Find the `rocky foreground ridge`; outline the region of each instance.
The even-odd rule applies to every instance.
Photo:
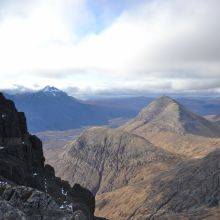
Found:
[[[95,219],[94,215],[95,207],[95,199],[92,193],[78,184],[76,183],[72,188],[69,183],[55,176],[54,168],[49,165],[45,165],[41,141],[35,136],[28,133],[25,116],[24,113],[17,112],[13,102],[6,99],[0,92],[0,219],[79,219]]]

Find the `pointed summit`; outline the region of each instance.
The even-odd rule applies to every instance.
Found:
[[[41,90],[39,91],[42,92],[48,95],[56,96],[60,94],[66,94],[61,90],[60,90],[57,88],[53,86],[47,86],[45,87]]]
[[[139,120],[143,120],[146,122],[150,121],[158,115],[164,111],[170,106],[169,111],[171,114],[171,111],[177,113],[184,106],[181,106],[178,102],[171,98],[167,96],[162,96],[156,99],[148,105],[148,106],[141,110],[137,117]]]
[[[135,131],[135,133],[139,133],[139,131],[144,132],[170,132],[180,134],[191,134],[203,136],[208,136],[212,137],[215,136],[219,136],[220,132],[220,129],[215,125],[204,118],[195,114],[191,112],[175,100],[167,96],[162,96],[152,102],[137,115],[138,116],[123,126],[127,131]]]
[[[174,102],[176,101],[170,97],[166,95],[163,95],[161,96],[154,101],[158,101],[169,102],[175,101]]]

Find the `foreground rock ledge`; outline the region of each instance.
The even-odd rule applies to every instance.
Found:
[[[43,154],[42,143],[37,137],[28,133],[25,115],[17,111],[13,102],[6,99],[0,92],[0,219],[34,219],[61,219],[98,219],[94,217],[95,203],[95,199],[92,193],[78,184],[71,187],[68,182],[56,177],[53,167],[44,163],[45,159]]]

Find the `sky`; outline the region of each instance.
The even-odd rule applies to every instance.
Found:
[[[220,5],[220,0],[108,0],[0,0],[0,89],[11,88],[20,88],[39,89],[47,85],[52,85],[64,90],[73,95],[80,97],[91,95],[120,95],[156,93],[213,93],[220,92],[220,15],[219,11]]]

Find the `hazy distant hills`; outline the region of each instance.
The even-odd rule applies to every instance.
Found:
[[[130,111],[132,117],[134,117],[138,114],[141,109],[145,107],[151,102],[156,98],[154,97],[151,96],[147,97],[131,97],[119,98],[101,99],[89,101],[89,103],[91,103],[95,105],[106,106],[121,109],[126,109]],[[181,97],[176,97],[175,100],[176,100],[188,109],[193,112],[200,115],[210,115],[212,114],[216,115],[220,113],[220,98],[212,97],[183,97],[179,96]]]
[[[25,112],[29,129],[34,132],[53,130],[58,130],[60,131],[85,127],[83,126],[100,125],[110,125],[111,127],[115,127],[119,126],[131,118],[135,117],[141,109],[150,103],[154,99],[151,97],[139,97],[117,98],[105,99],[82,101],[77,99],[54,87],[48,86],[39,91],[17,90],[4,91],[6,96],[14,101],[18,109]],[[195,113],[202,115],[219,114],[220,110],[220,100],[216,98],[179,98],[180,103],[184,105]]]
[[[76,128],[80,128],[84,126],[93,125],[99,125],[108,124],[109,120],[113,118],[116,118],[121,116],[125,117],[128,115],[127,111],[120,110],[116,110],[109,107],[105,107],[84,103],[68,95],[64,92],[53,87],[48,86],[43,89],[39,91],[35,92],[29,92],[14,94],[6,94],[7,97],[14,101],[18,109],[26,113],[27,120],[29,129],[33,132],[36,132],[50,130],[64,130]]]

